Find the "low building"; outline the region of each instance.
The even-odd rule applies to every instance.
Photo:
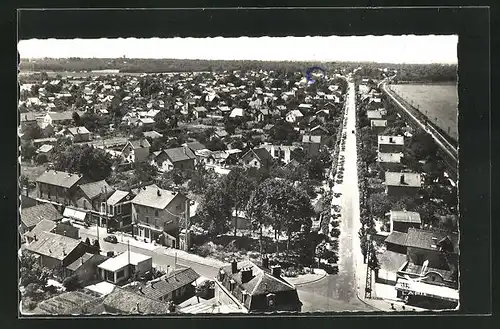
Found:
[[[378,134],[383,132],[387,127],[387,120],[375,119],[370,121],[370,125],[373,131]]]
[[[206,117],[207,113],[207,109],[205,107],[201,106],[202,107],[194,107],[193,111],[192,112],[196,119]]]
[[[405,173],[395,172],[386,172],[385,176],[386,194],[392,196],[415,196],[419,191],[422,185],[421,179],[421,175],[418,173],[411,173],[403,172]]]
[[[264,148],[255,148],[257,149],[252,149],[248,151],[241,157],[241,161],[242,161],[245,167],[252,167],[258,169],[262,169],[266,170],[269,169],[271,156],[268,151]]]
[[[159,171],[163,172],[167,172],[172,170],[176,168],[180,170],[194,170],[196,155],[187,147],[178,147],[155,152],[153,154],[153,158],[151,164],[157,167]]]
[[[53,145],[47,144],[43,144],[43,145],[39,147],[36,151],[37,154],[43,154],[47,156],[47,157],[51,154],[54,147]]]
[[[118,255],[108,259],[97,266],[101,278],[106,281],[115,284],[119,284],[126,281],[135,275],[142,276],[152,271],[152,257],[130,251],[126,251]]]
[[[44,266],[51,269],[57,268],[59,266],[64,267],[72,263],[83,255],[88,251],[88,246],[84,244],[81,240],[68,237],[54,233],[48,232],[41,232],[38,234],[34,235],[32,242],[26,245],[26,250],[36,255],[39,260],[40,265]]]
[[[295,123],[301,121],[304,116],[301,111],[297,110],[292,110],[286,114],[286,116],[285,120],[290,123]]]
[[[67,128],[67,130],[71,139],[75,142],[86,142],[90,141],[90,132],[86,129],[88,128],[81,126],[83,127],[79,127]]]
[[[322,143],[322,136],[318,135],[319,136],[308,135],[304,135],[302,139],[303,150],[304,150],[307,155],[312,157],[318,154]]]
[[[116,286],[113,291],[104,298],[103,305],[104,309],[107,313],[116,314],[146,315],[153,315],[158,314],[158,315],[170,313],[168,304],[163,302],[145,297],[138,294]]]
[[[163,135],[153,130],[154,131],[151,131],[143,132],[143,136],[146,138],[156,139],[159,138],[163,137]]]
[[[22,241],[24,242],[25,240],[24,234],[32,230],[38,224],[43,220],[53,221],[54,223],[60,221],[63,217],[60,213],[52,204],[48,203],[42,203],[34,206],[21,209],[20,218],[20,226],[19,228]]]
[[[274,159],[277,159],[287,164],[292,160],[292,152],[299,147],[294,146],[274,145],[265,145],[264,147]]]
[[[389,171],[397,171],[402,170],[404,166],[401,163],[401,159],[404,155],[401,153],[384,153],[378,152],[377,155],[377,161],[378,163],[384,170]]]
[[[382,153],[402,153],[404,148],[404,136],[390,136],[378,135],[378,151]]]
[[[281,277],[281,270],[279,266],[269,268],[268,264],[264,260],[262,268],[249,261],[245,261],[238,263],[234,260],[231,265],[221,268],[215,282],[215,296],[216,304],[221,305],[230,305],[239,312],[271,312],[280,311],[301,312],[302,304],[298,296],[296,288]]]
[[[145,297],[161,301],[172,301],[177,305],[195,295],[195,286],[192,284],[201,276],[191,268],[183,268],[174,270],[171,272],[158,279],[151,281],[139,289],[138,294],[145,296]]]
[[[99,265],[108,259],[108,257],[98,254],[93,254],[87,252],[79,258],[72,263],[65,267],[64,272],[65,277],[76,275],[79,281],[84,285],[90,284],[92,282],[98,279],[98,265]]]
[[[126,191],[117,190],[112,194],[111,194],[104,204],[101,204],[101,213],[106,213],[107,223],[108,229],[128,232],[132,231],[132,207],[131,200],[135,197],[134,193]]]
[[[141,162],[146,160],[149,155],[150,143],[145,139],[138,140],[128,141],[124,148],[123,148],[121,152],[126,161],[130,163]]]
[[[390,220],[390,232],[395,231],[407,233],[410,227],[417,228],[421,228],[422,223],[420,214],[418,212],[406,211],[397,211],[391,210],[389,214]]]

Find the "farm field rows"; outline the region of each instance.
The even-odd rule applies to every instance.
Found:
[[[458,140],[458,93],[456,84],[397,84],[389,86],[395,92],[410,104],[417,108],[434,123],[450,135],[451,138]]]

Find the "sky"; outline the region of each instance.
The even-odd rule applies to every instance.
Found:
[[[125,56],[129,58],[161,58],[184,59],[296,61],[349,61],[353,62],[364,61],[384,63],[409,63],[422,64],[437,63],[454,64],[458,63],[457,53],[458,35],[444,36],[429,35],[425,36],[405,35],[403,36],[341,36],[319,37],[270,37],[250,38],[246,37],[234,38],[176,38],[162,39],[158,38],[144,39],[129,38],[109,39],[34,39],[19,41],[18,48],[21,58],[66,58],[70,57],[91,58],[116,58]]]

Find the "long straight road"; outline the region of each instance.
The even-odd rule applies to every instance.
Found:
[[[339,153],[345,157],[343,183],[334,185],[334,193],[341,193],[340,198],[334,198],[332,203],[341,205],[341,215],[339,245],[339,270],[338,274],[326,276],[323,280],[298,288],[300,300],[312,299],[316,302],[312,304],[304,303],[303,311],[371,311],[375,309],[360,301],[357,296],[358,280],[356,276],[356,270],[363,261],[359,242],[358,231],[360,227],[359,192],[358,187],[356,137],[352,132],[355,128],[355,92],[354,83],[349,83],[346,108],[347,123],[345,128],[346,138],[345,151]]]

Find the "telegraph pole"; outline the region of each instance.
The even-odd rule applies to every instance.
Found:
[[[366,275],[365,294],[365,298],[371,298],[371,294],[372,288],[371,290],[372,276],[372,272],[370,268],[371,250],[371,243],[370,236],[371,235],[367,234],[367,252],[366,250],[367,256],[367,270]]]

